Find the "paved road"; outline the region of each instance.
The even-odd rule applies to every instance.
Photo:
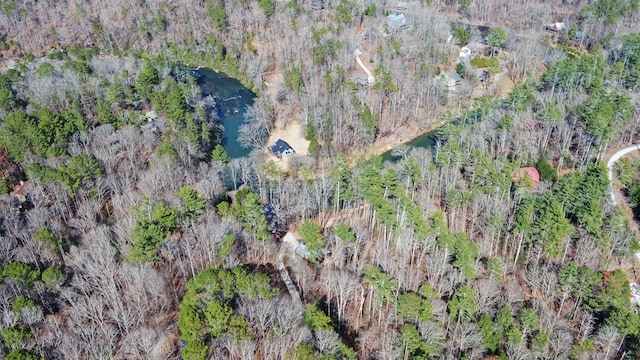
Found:
[[[607,163],[608,172],[608,176],[610,183],[610,191],[612,202],[616,207],[618,204],[615,189],[613,185],[613,167],[615,163],[624,156],[628,154],[636,152],[640,152],[640,145],[635,144],[619,150],[613,154]],[[636,259],[640,261],[640,252],[636,252],[635,255]],[[638,297],[637,301],[640,301],[640,297]]]
[[[614,163],[624,156],[630,153],[636,152],[640,152],[640,145],[632,145],[622,149],[613,154],[607,163],[608,173],[608,177],[610,182],[611,190],[610,189],[611,195],[611,199],[614,205],[617,205],[617,201],[614,187],[613,186],[613,167]]]

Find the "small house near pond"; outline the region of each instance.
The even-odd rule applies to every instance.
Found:
[[[295,152],[293,148],[286,142],[281,139],[278,139],[274,145],[273,145],[269,148],[271,153],[275,156],[279,158],[285,158],[292,155]]]

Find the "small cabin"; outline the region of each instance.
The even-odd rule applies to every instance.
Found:
[[[29,181],[25,181],[27,182],[20,181],[20,184],[16,186],[12,194],[17,198],[20,203],[25,203],[28,201],[29,191],[32,185],[33,184]]]
[[[11,193],[16,200],[14,209],[20,212],[24,212],[24,211],[32,209],[34,205],[31,201],[29,193],[31,189],[32,185],[32,181],[27,181],[25,182],[21,181],[19,185],[17,185]]]
[[[294,154],[294,150],[288,143],[281,139],[278,139],[275,144],[270,147],[270,152],[275,156],[279,158],[285,158],[290,156]]]

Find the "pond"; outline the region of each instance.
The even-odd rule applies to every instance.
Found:
[[[435,141],[435,129],[419,136],[408,142],[404,144],[400,145],[395,148],[390,150],[383,153],[382,156],[383,161],[389,161],[394,162],[400,160],[401,156],[394,156],[394,150],[400,146],[405,146],[410,148],[424,148],[434,151],[436,142]]]
[[[245,121],[245,114],[246,110],[249,106],[253,105],[256,95],[239,81],[220,72],[216,72],[210,69],[202,68],[197,70],[197,83],[201,90],[203,96],[213,96],[219,108],[219,116],[224,129],[222,144],[228,155],[232,158],[238,158],[248,156],[252,149],[243,147],[238,141],[239,128]]]
[[[470,110],[454,120],[451,120],[448,124],[442,123],[430,131],[419,136],[406,143],[397,145],[392,149],[383,153],[382,156],[383,161],[388,161],[395,162],[401,159],[404,153],[405,154],[413,148],[422,148],[431,150],[432,156],[435,156],[437,133],[442,130],[447,131],[445,127],[447,125],[458,127],[470,126],[475,123],[482,121],[484,117],[483,110],[480,108]]]

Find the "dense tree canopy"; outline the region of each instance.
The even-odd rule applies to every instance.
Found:
[[[382,32],[393,20],[394,6],[348,1],[207,1],[158,5],[127,1],[97,5],[91,2],[4,2],[0,7],[0,60],[15,59],[0,71],[0,296],[2,313],[0,359],[60,358],[309,359],[403,358],[500,359],[614,359],[639,357],[640,318],[630,300],[635,240],[620,195],[614,205],[605,162],[613,149],[635,139],[640,128],[637,114],[640,40],[632,25],[638,22],[638,1],[575,1],[565,4],[456,1],[407,3],[398,31]],[[202,95],[208,84],[195,67],[217,69],[241,80],[248,88],[216,98]],[[617,163],[614,173],[637,214],[640,203],[639,166],[630,159]],[[219,120],[236,112],[245,114],[236,137],[256,151],[245,157],[230,157],[221,139],[235,137]],[[285,141],[308,141],[289,159],[273,159],[264,149],[265,141],[277,131]],[[550,11],[566,12],[567,29],[543,29]],[[224,107],[243,97],[249,88],[258,96],[248,109]],[[464,77],[449,88],[440,79],[455,68]],[[537,168],[541,182],[517,176],[528,167]],[[470,44],[471,58],[459,57],[461,46]],[[410,143],[396,146],[437,127],[435,131]],[[304,255],[297,243],[304,243],[311,256]]]

